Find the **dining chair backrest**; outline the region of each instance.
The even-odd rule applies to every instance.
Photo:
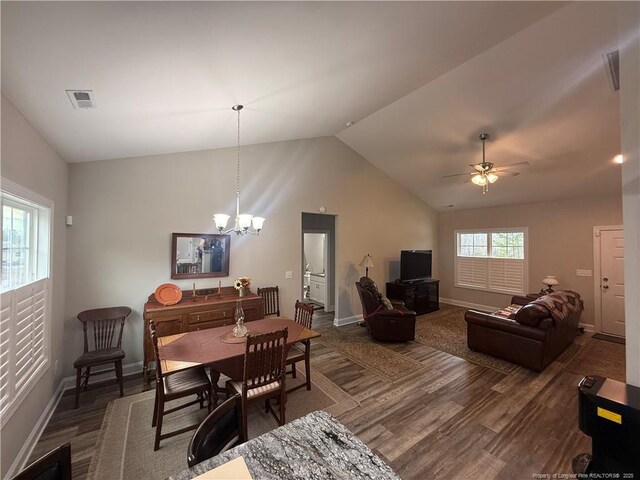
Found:
[[[161,363],[159,359],[159,355],[157,335],[156,326],[154,321],[150,319],[149,324],[149,329],[151,341],[153,346],[155,362],[155,371],[156,379],[159,383],[162,379],[162,370]]]
[[[191,440],[188,447],[187,458],[188,467],[192,467],[203,461],[219,454],[234,446],[245,442],[242,426],[242,407],[240,394],[236,394],[214,409],[198,427]]]
[[[88,332],[88,325],[91,325],[93,340],[93,348],[90,350],[105,350],[114,347],[114,340],[117,331],[117,337],[116,346],[120,349],[122,342],[122,337],[125,321],[131,312],[129,307],[121,306],[87,310],[80,312],[77,317],[81,321],[83,326],[84,342],[84,354],[90,351]]]
[[[261,295],[264,300],[264,315],[266,316],[273,315],[280,316],[279,297],[279,286],[269,287],[258,288],[257,293],[260,297]]]
[[[284,381],[286,354],[286,345],[288,333],[286,326],[284,329],[263,334],[253,335],[248,335],[246,341],[246,349],[244,363],[243,388],[248,389],[256,388],[265,385],[278,381]]]
[[[311,329],[312,325],[313,309],[313,305],[309,303],[305,303],[300,301],[296,301],[295,308],[295,315],[294,320],[298,323],[302,325],[306,328]]]

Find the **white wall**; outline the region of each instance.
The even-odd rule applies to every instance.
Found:
[[[441,285],[440,293],[443,298],[490,306],[502,306],[510,303],[511,295],[506,295],[456,287],[454,281],[455,229],[528,227],[528,246],[529,292],[538,292],[542,286],[541,281],[547,275],[556,275],[560,283],[559,288],[575,290],[580,293],[586,305],[581,319],[581,323],[594,324],[594,279],[590,277],[576,277],[576,269],[594,270],[593,243],[593,226],[622,224],[621,195],[614,196],[535,203],[440,213],[438,231],[440,256],[438,257]],[[619,169],[617,165],[611,164],[608,168]]]
[[[41,415],[48,405],[61,381],[61,372],[54,373],[55,362],[63,358],[63,330],[65,310],[65,291],[66,235],[65,216],[67,209],[67,185],[68,167],[66,162],[57,154],[8,100],[2,94],[1,101],[1,132],[2,136],[1,153],[2,158],[1,173],[3,177],[54,201],[52,252],[52,317],[51,332],[50,367],[0,431],[2,439],[0,449],[0,477],[4,478],[15,459],[22,460],[18,455]]]
[[[626,379],[629,384],[640,386],[640,37],[640,5],[636,2],[618,3],[620,38],[620,64],[621,86],[620,94],[621,112],[621,150],[625,158],[623,169],[623,201],[625,236],[625,289],[627,293],[625,297],[626,339]]]
[[[334,137],[320,138],[249,146],[242,149],[242,210],[266,217],[264,230],[259,237],[231,237],[230,277],[222,279],[223,285],[230,285],[237,276],[246,275],[253,279],[252,289],[262,286],[280,285],[282,313],[291,317],[295,300],[300,296],[302,257],[301,212],[313,212],[325,205],[328,213],[337,215],[336,318],[346,318],[362,314],[354,284],[363,272],[357,264],[368,251],[380,262],[370,274],[380,283],[389,280],[389,263],[398,259],[400,248],[436,248],[436,213]],[[75,224],[68,231],[68,279],[65,372],[70,375],[73,360],[82,348],[81,333],[76,328],[74,316],[83,309],[124,304],[134,309],[125,333],[126,362],[142,361],[142,307],[147,297],[160,284],[169,281],[171,232],[214,232],[211,214],[221,211],[231,214],[234,209],[235,149],[213,150],[75,164],[70,165],[69,201]],[[196,280],[197,287],[217,286],[216,278]],[[191,288],[191,280],[173,282],[184,288]],[[293,279],[285,279],[286,270],[293,271]],[[381,219],[393,219],[382,225]]]

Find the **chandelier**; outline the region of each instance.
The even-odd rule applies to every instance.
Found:
[[[226,214],[219,213],[212,215],[217,229],[223,235],[234,231],[238,235],[243,235],[248,234],[259,235],[260,231],[262,230],[265,218],[245,213],[240,215],[240,112],[243,108],[243,105],[235,105],[231,108],[237,112],[237,154],[236,183],[236,210],[235,223],[232,228],[225,230],[230,216]]]

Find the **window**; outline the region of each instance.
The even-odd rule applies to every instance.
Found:
[[[53,202],[3,178],[0,195],[2,210],[1,224],[2,246],[0,316],[0,411],[3,425],[49,366],[50,283],[49,267],[50,263],[50,245]]]
[[[455,286],[509,294],[524,294],[527,288],[526,228],[514,228],[510,229],[467,231],[456,231],[456,238],[457,245],[455,263]]]

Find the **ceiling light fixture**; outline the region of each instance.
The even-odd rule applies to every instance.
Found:
[[[499,178],[497,174],[492,173],[493,165],[494,164],[486,162],[485,155],[485,143],[489,136],[487,133],[482,133],[479,137],[482,142],[482,163],[475,166],[478,173],[472,177],[471,182],[483,188],[483,194],[486,194],[488,190],[489,184],[495,183]]]
[[[622,154],[617,154],[614,158],[614,162],[617,164],[623,164],[624,162],[624,158]]]
[[[214,222],[220,234],[226,234],[234,231],[238,235],[243,235],[248,234],[259,235],[266,218],[250,215],[252,214],[240,214],[240,112],[243,108],[243,105],[235,105],[231,108],[237,112],[237,152],[236,185],[236,214],[234,227],[225,231],[230,216],[225,214],[218,213],[213,215]]]

